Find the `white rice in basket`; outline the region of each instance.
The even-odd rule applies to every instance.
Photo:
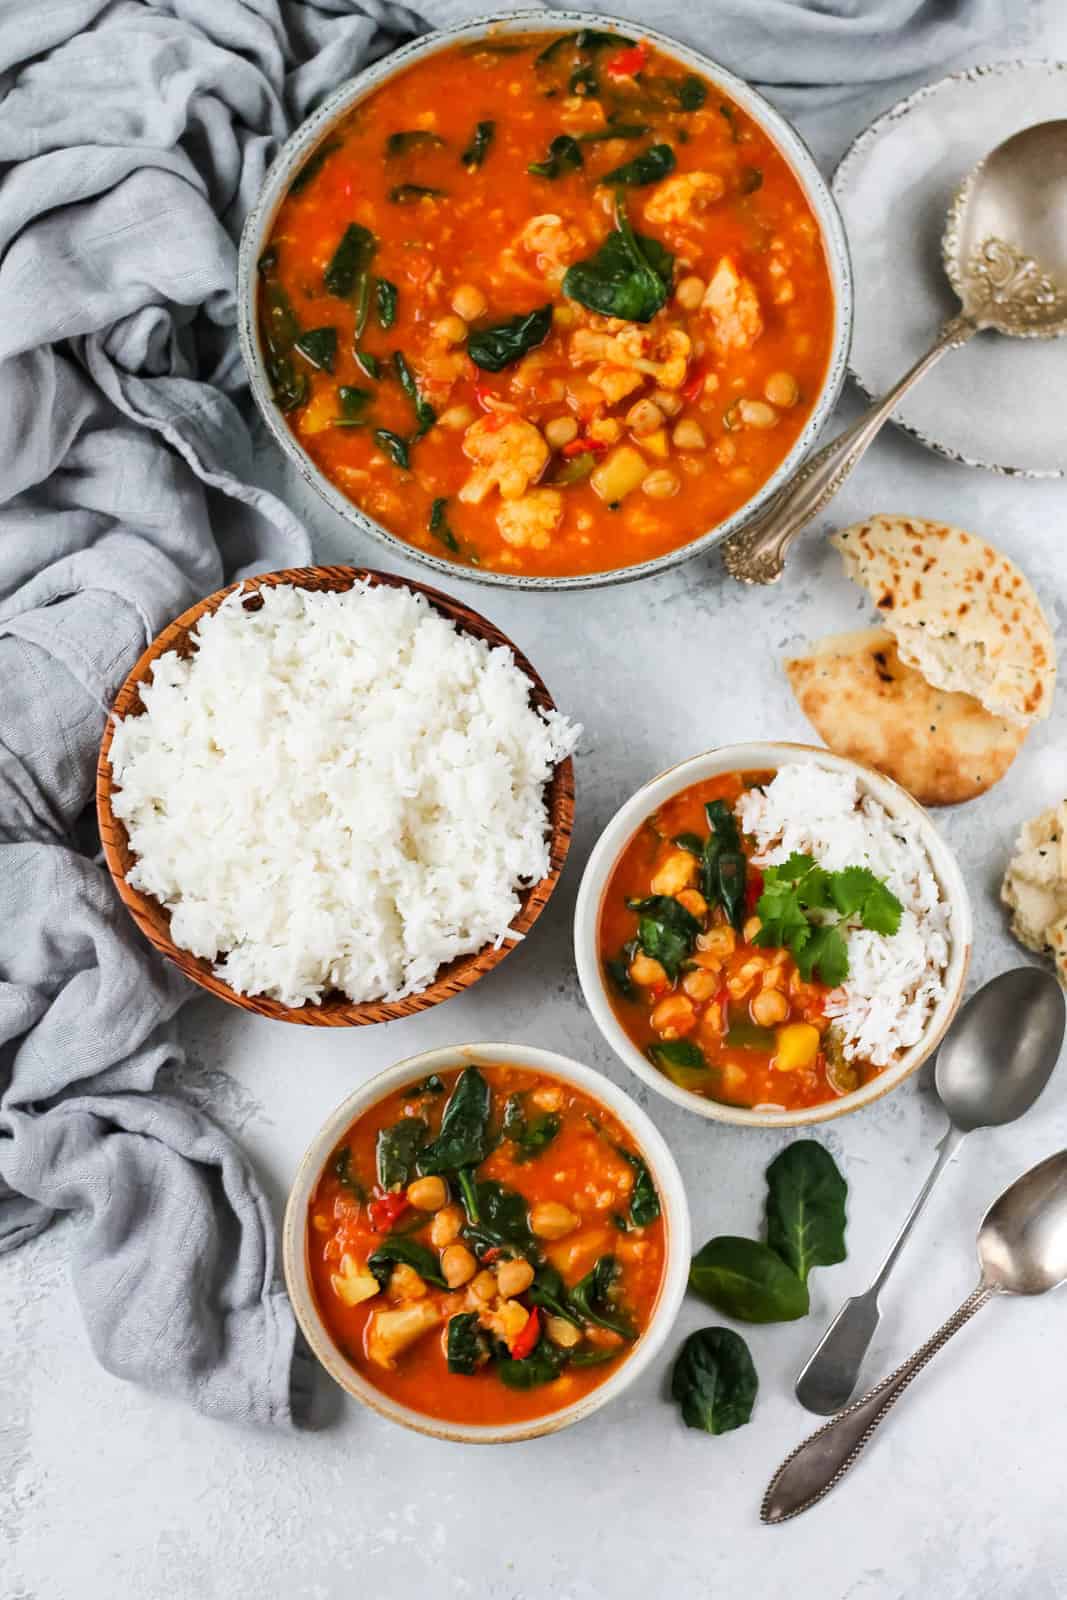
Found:
[[[510,653],[463,633],[412,590],[361,585],[340,594],[284,586],[262,589],[262,608],[248,611],[238,591],[196,628],[197,651],[188,661],[169,651],[154,662],[152,681],[140,690],[145,714],[117,721],[110,755],[115,784],[113,811],[125,824],[136,861],[127,880],[171,909],[171,936],[179,946],[214,963],[216,974],[240,994],[264,994],[296,1007],[338,988],[354,1001],[399,998],[427,987],[443,963],[503,941],[520,907],[519,890],[544,878],[550,865],[544,785],[576,744],[582,730],[557,713],[542,716],[529,705],[530,684]]]
[[[743,830],[755,838],[757,865],[777,865],[795,851],[812,856],[821,867],[833,871],[856,865],[866,866],[888,885],[904,907],[898,932],[891,937],[860,928],[845,929],[850,971],[841,989],[834,991],[825,1008],[840,1030],[846,1059],[863,1059],[882,1067],[921,1039],[931,1013],[944,994],[943,975],[948,962],[948,910],[914,822],[893,817],[849,775],[794,762],[781,767],[763,792],[754,788],[742,796],[737,808]]]

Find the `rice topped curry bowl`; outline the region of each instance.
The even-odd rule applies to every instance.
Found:
[[[624,1060],[668,1096],[721,1120],[775,1126],[822,1120],[874,1100],[916,1068],[934,1049],[960,1000],[970,952],[970,911],[959,868],[926,816],[906,794],[876,772],[824,752],[793,746],[754,745],[708,753],[656,779],[621,809],[590,857],[576,912],[576,951],[582,988],[599,1026]]]
[[[273,434],[308,479],[348,520],[433,564],[493,582],[580,584],[655,571],[732,532],[790,472],[828,415],[842,378],[851,323],[848,253],[834,205],[806,149],[785,121],[743,82],[670,40],[602,18],[547,12],[482,22],[415,42],[339,90],[288,143],[246,227],[240,258],[241,335],[254,393]]]

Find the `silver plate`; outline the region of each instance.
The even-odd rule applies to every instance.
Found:
[[[920,89],[886,112],[858,137],[840,163],[831,183],[848,231],[856,280],[856,315],[849,373],[870,398],[885,393],[931,342],[940,324],[959,308],[941,265],[940,242],[948,208],[958,185],[981,157],[1014,132],[1038,122],[1067,116],[1067,62],[1016,61],[972,68]],[[1050,478],[1067,474],[1067,349],[1060,343],[1037,344],[986,333],[949,355],[903,400],[893,420],[922,443],[955,461],[1007,474]]]

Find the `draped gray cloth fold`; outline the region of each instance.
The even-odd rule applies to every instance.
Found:
[[[300,1417],[307,1390],[291,1312],[277,1281],[272,1222],[262,1194],[240,1151],[205,1114],[158,1088],[159,1072],[178,1056],[171,1022],[190,987],[152,954],[124,912],[87,838],[85,820],[106,706],[147,641],[180,610],[236,573],[308,562],[308,535],[280,500],[255,484],[235,334],[235,244],[278,143],[329,90],[403,38],[480,13],[481,0],[426,0],[417,8],[342,0],[0,0],[0,646],[0,1252],[34,1237],[61,1211],[79,1212],[72,1280],[96,1354],[111,1372],[172,1392],[215,1416],[286,1424]],[[992,38],[1006,18],[1006,0],[830,0],[808,7],[785,0],[720,0],[712,5],[620,0],[610,9],[688,40],[750,79],[809,86],[812,106],[830,87],[931,70]]]

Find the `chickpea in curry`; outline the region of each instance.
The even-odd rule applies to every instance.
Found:
[[[876,1067],[845,1058],[825,1005],[833,989],[816,976],[804,979],[789,949],[760,942],[761,920],[756,909],[763,892],[763,875],[735,818],[735,808],[744,790],[772,778],[773,773],[731,773],[706,780],[676,794],[642,825],[623,851],[606,886],[600,913],[598,944],[608,992],[616,1017],[633,1043],[676,1085],[703,1097],[734,1105],[792,1110],[824,1103],[853,1091],[878,1073]]]
[[[388,1096],[357,1119],[331,1157],[309,1206],[308,1249],[312,1282],[321,1315],[338,1348],[375,1387],[419,1412],[458,1422],[508,1422],[541,1416],[571,1404],[609,1377],[649,1325],[666,1264],[664,1225],[653,1179],[630,1135],[604,1107],[572,1086],[540,1073],[501,1063],[443,1073]]]
[[[712,84],[645,42],[588,29],[561,35],[492,36],[436,53],[381,86],[326,135],[291,184],[259,264],[259,327],[274,398],[296,438],[335,487],[396,536],[439,557],[504,573],[573,575],[632,566],[677,549],[730,517],[771,476],[802,432],[825,379],[833,328],[833,293],[818,226],[792,168],[762,128]]]

